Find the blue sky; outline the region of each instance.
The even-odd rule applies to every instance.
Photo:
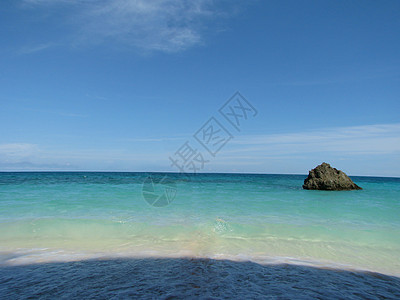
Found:
[[[400,1],[252,1],[116,0],[112,1],[72,0],[5,0],[0,6],[0,170],[95,170],[136,171],[178,171],[169,161],[186,141],[207,160],[200,172],[306,173],[317,164],[326,161],[352,175],[400,176]],[[215,157],[211,156],[193,136],[213,116],[234,137],[222,147]],[[217,111],[238,90],[257,111],[257,115],[242,120],[239,132]]]

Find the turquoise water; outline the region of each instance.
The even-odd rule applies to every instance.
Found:
[[[202,174],[194,176],[189,180],[180,174],[169,174],[176,186],[176,195],[168,206],[154,207],[146,202],[143,196],[143,183],[150,174],[154,179],[163,178],[165,174],[82,172],[35,172],[31,173],[0,173],[0,257],[2,263],[11,264],[59,260],[73,260],[90,257],[121,256],[147,257],[152,256],[171,257],[184,256],[251,260],[264,263],[279,262],[369,270],[396,275],[400,274],[400,179],[394,178],[352,177],[354,181],[364,189],[360,191],[308,191],[301,188],[305,176],[287,175]],[[163,192],[159,185],[154,193]]]

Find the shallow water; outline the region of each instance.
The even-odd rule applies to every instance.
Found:
[[[170,174],[176,187],[176,196],[170,204],[164,207],[153,207],[146,202],[143,196],[143,183],[149,174],[141,173],[98,173],[94,172],[76,173],[0,173],[0,260],[4,266],[54,261],[68,261],[102,257],[198,257],[237,260],[250,260],[261,263],[279,263],[286,262],[311,266],[326,266],[344,269],[368,270],[400,276],[400,179],[390,178],[352,177],[364,190],[338,192],[308,191],[301,188],[305,176],[287,175],[203,174],[189,178],[176,174]],[[150,174],[154,179],[163,178],[166,174]],[[153,193],[162,192],[162,188]]]

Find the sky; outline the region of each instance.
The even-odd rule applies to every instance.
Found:
[[[312,168],[325,161],[351,175],[384,176],[400,177],[400,1],[311,1],[125,0],[3,0],[0,5],[0,171],[64,170],[69,171],[114,171],[223,172],[305,174]]]

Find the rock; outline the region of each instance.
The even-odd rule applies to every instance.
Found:
[[[341,171],[331,167],[329,164],[325,162],[310,171],[308,176],[305,180],[303,186],[304,189],[313,190],[358,190],[363,189],[355,184],[345,173]]]

